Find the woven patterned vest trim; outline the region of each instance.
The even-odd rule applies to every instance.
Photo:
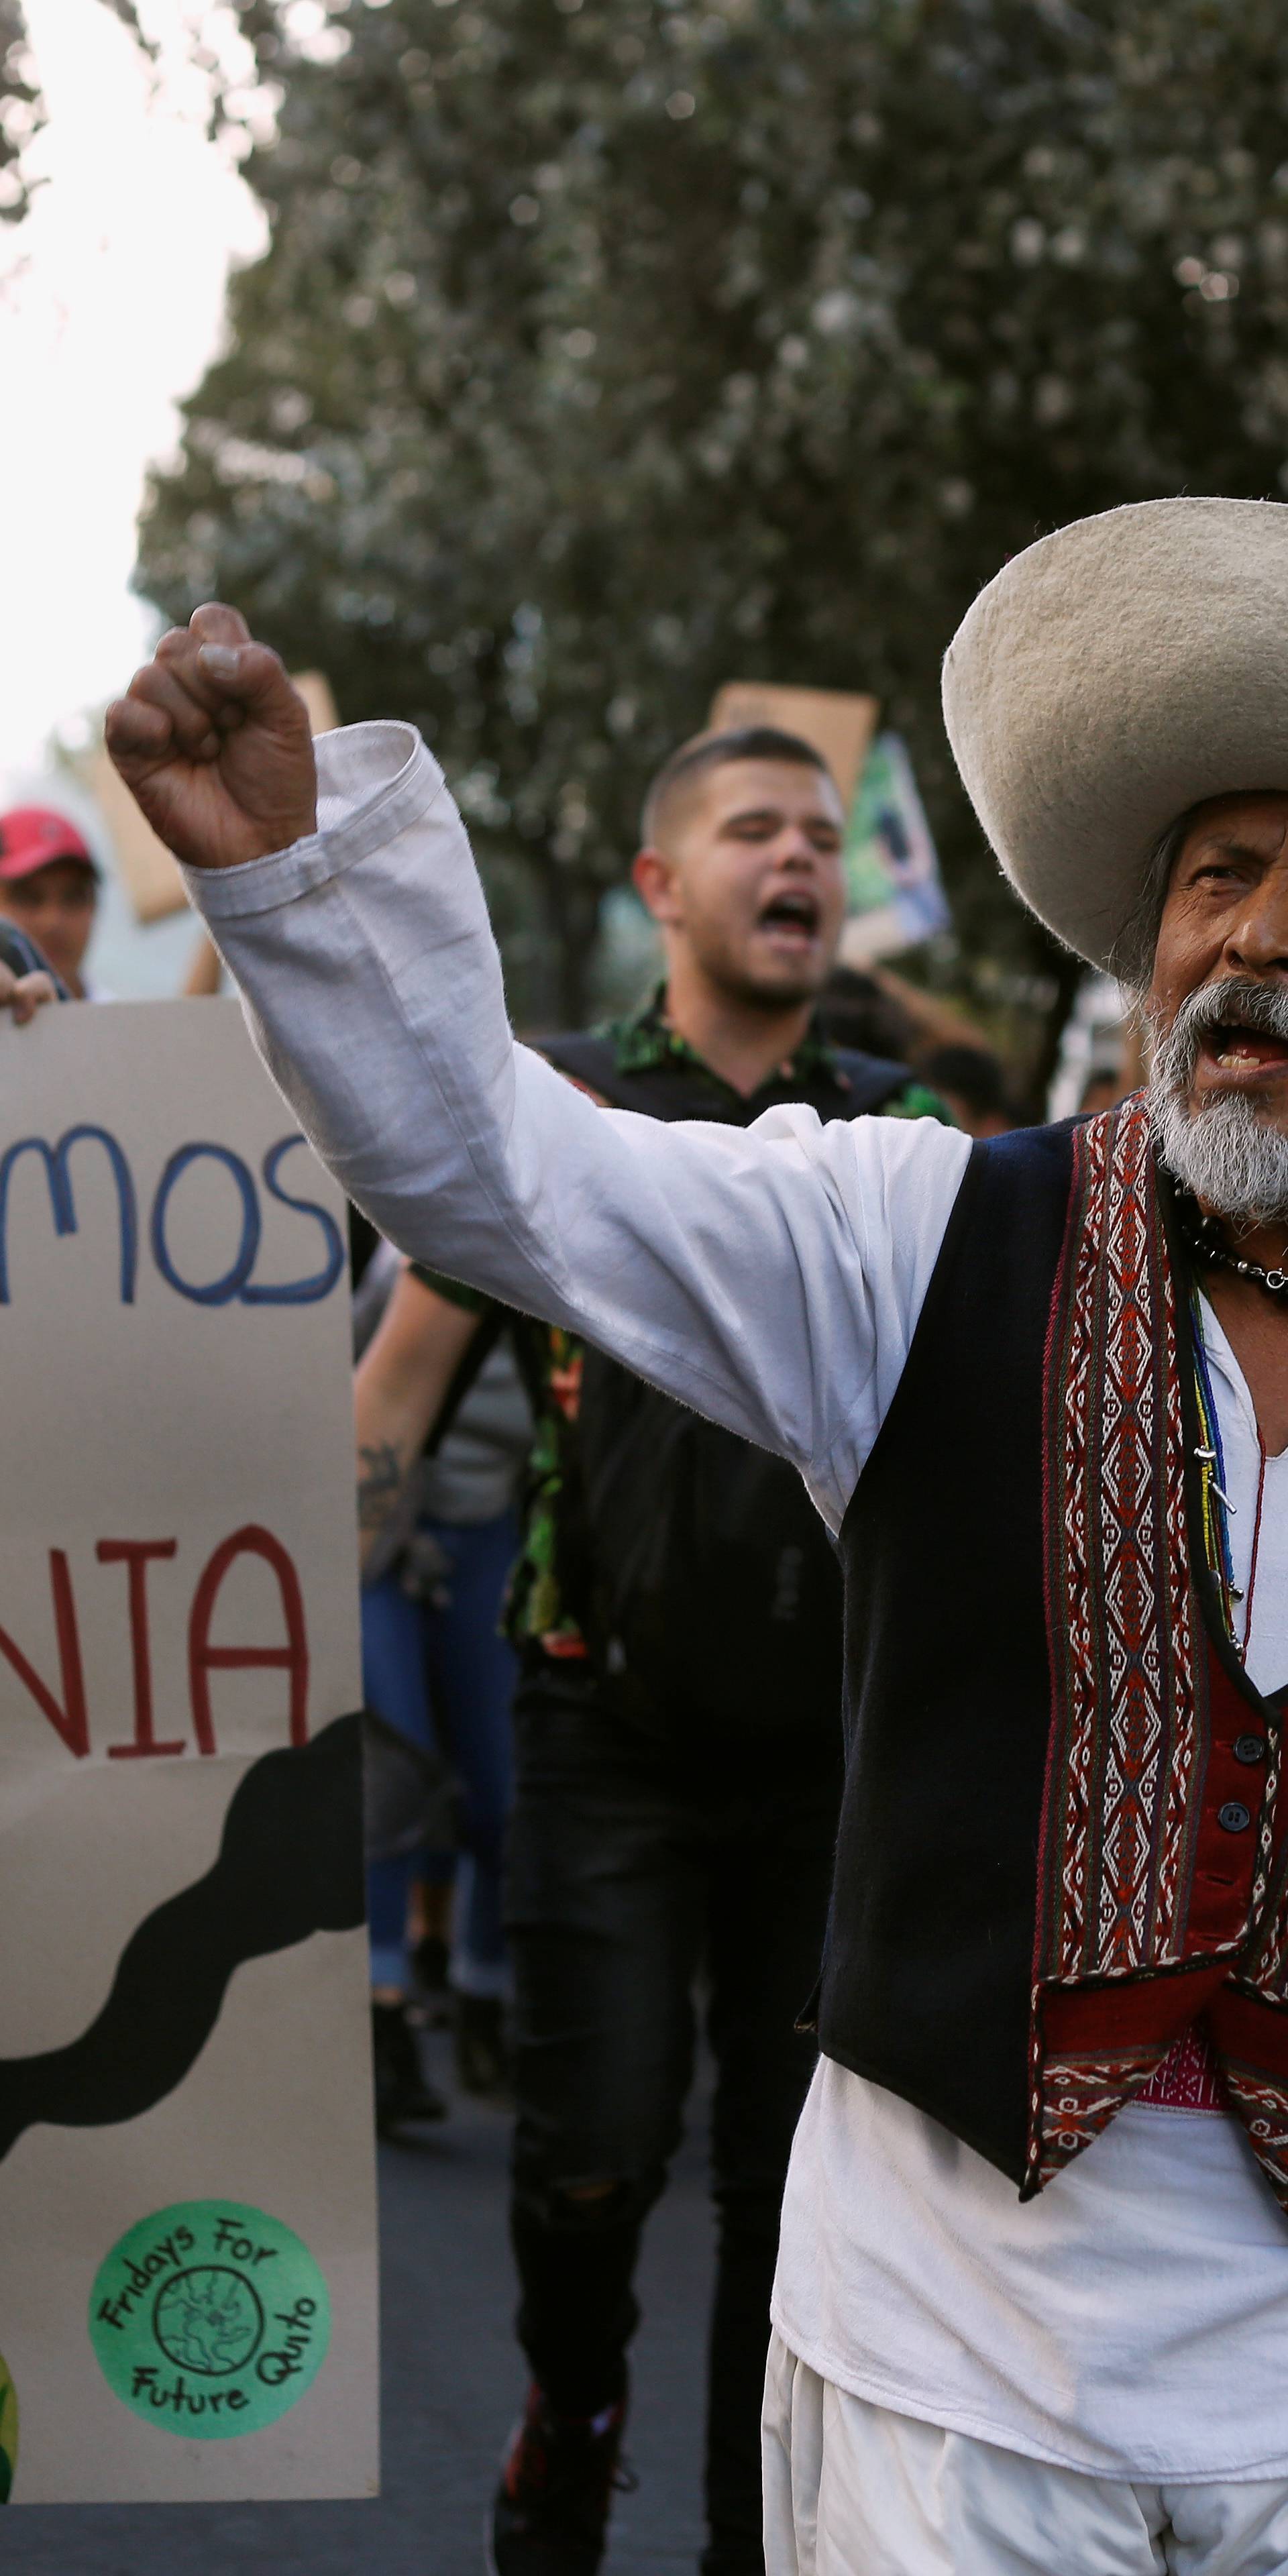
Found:
[[[1276,1711],[1249,1684],[1228,1641],[1212,1571],[1190,1537],[1203,1526],[1188,1311],[1177,1295],[1176,1272],[1144,1102],[1138,1097],[1077,1131],[1064,1247],[1055,1282],[1045,1360],[1044,1531],[1052,1716],[1041,1830],[1031,2023],[1029,2160],[1027,2198],[1099,2135],[1125,2101],[1148,2085],[1179,2036],[1198,2021],[1213,2046],[1218,2086],[1243,2123],[1272,2185],[1288,2208],[1288,1847]],[[1252,1709],[1265,1726],[1269,1750],[1260,1815],[1243,1836],[1221,1830],[1219,1810],[1241,1790],[1233,1746]]]

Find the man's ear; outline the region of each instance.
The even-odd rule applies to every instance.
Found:
[[[636,854],[631,869],[631,877],[637,892],[653,918],[665,925],[673,924],[680,919],[680,902],[675,863],[655,846],[647,845]]]

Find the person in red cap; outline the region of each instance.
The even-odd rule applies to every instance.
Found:
[[[99,870],[84,835],[66,815],[52,809],[27,805],[0,813],[0,914],[28,935],[73,1000],[100,998],[86,981],[83,968],[97,913]]]

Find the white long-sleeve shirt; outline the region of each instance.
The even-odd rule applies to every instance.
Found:
[[[775,1109],[745,1131],[602,1111],[511,1037],[482,891],[442,775],[408,727],[370,724],[322,739],[318,833],[291,849],[227,872],[188,871],[189,886],[244,993],[258,1044],[306,1130],[350,1194],[402,1250],[595,1342],[665,1389],[798,1465],[827,1523],[837,1530],[898,1382],[968,1156],[967,1139],[934,1123],[864,1119],[825,1126],[806,1108]],[[802,2122],[789,2177],[774,2314],[785,2341],[826,2378],[897,2410],[1100,2475],[1152,2479],[1288,2477],[1282,2362],[1288,2343],[1288,2232],[1234,2124],[1218,2114],[1133,2107],[1034,2203],[1022,2208],[1010,2183],[931,2120],[877,2086],[823,2061]],[[1264,1690],[1288,1680],[1288,1452],[1267,1465],[1249,1669]],[[1234,1357],[1210,1314],[1204,1321],[1230,1491],[1235,1581],[1246,1587],[1261,1458],[1252,1408]]]
[[[483,893],[460,819],[434,762],[409,726],[367,723],[320,741],[319,832],[291,849],[228,871],[186,870],[189,887],[244,994],[257,1044],[319,1152],[383,1234],[422,1262],[580,1334],[711,1417],[798,1465],[826,1521],[836,1530],[894,1389],[969,1153],[968,1139],[934,1121],[821,1122],[806,1108],[774,1109],[746,1131],[699,1122],[667,1126],[634,1113],[601,1110],[511,1035]]]

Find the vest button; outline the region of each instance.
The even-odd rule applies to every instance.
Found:
[[[1242,1764],[1249,1765],[1259,1762],[1265,1758],[1267,1748],[1263,1738],[1251,1733],[1242,1733],[1235,1739],[1232,1748],[1235,1758]]]
[[[1223,1805],[1218,1813],[1218,1822],[1227,1832],[1234,1833],[1240,1832],[1247,1828],[1251,1821],[1250,1809],[1241,1802],[1233,1800]]]

